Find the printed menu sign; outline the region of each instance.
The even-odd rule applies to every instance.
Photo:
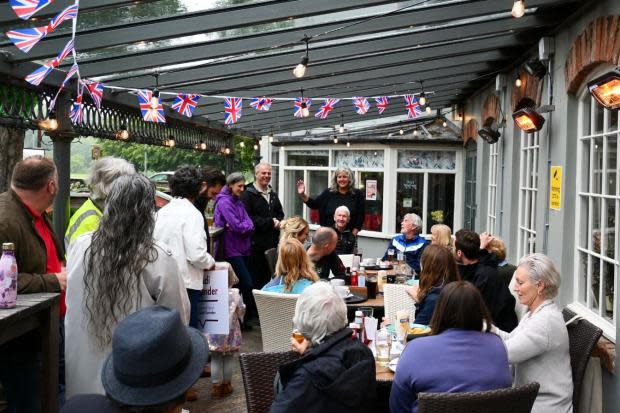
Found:
[[[217,270],[205,271],[204,273],[202,294],[199,300],[198,320],[198,324],[203,333],[216,334],[229,334],[229,316],[228,269],[215,269]]]

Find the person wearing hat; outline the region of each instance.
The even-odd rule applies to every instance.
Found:
[[[184,325],[178,311],[162,306],[152,306],[133,313],[119,323],[114,333],[112,343],[112,351],[104,362],[101,379],[107,396],[92,394],[78,395],[70,399],[62,408],[61,413],[124,413],[139,408],[148,412],[180,413],[188,389],[198,380],[208,356],[208,349],[204,337],[198,330]]]

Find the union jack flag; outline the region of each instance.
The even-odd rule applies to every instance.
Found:
[[[66,20],[76,18],[78,14],[78,6],[75,4],[67,7],[52,19],[48,26],[48,33],[54,30],[61,24]]]
[[[382,113],[386,110],[389,103],[390,98],[387,96],[382,96],[384,97],[379,97],[375,98],[376,106],[378,110],[379,114],[384,114]]]
[[[43,38],[49,33],[56,29],[61,23],[68,19],[72,19],[77,17],[78,8],[77,5],[72,5],[66,8],[55,17],[51,21],[48,25],[39,27],[13,30],[6,32],[7,37],[23,52],[27,53]]]
[[[242,115],[242,98],[234,97],[224,97],[224,106],[225,124],[230,125],[235,123],[239,120]]]
[[[200,98],[200,96],[196,94],[187,94],[179,93],[176,97],[171,108],[181,114],[187,117],[191,118]]]
[[[65,78],[59,89],[50,104],[49,111],[51,111],[54,109],[57,98],[68,82],[73,76],[74,74],[78,73],[78,88],[79,86],[79,73],[78,68],[79,70],[77,63],[74,63],[70,69],[67,73]]]
[[[24,20],[28,19],[37,12],[51,3],[55,0],[8,0],[11,6],[18,17]]]
[[[302,106],[301,108],[302,102],[302,98],[300,97],[295,99],[294,108],[294,116],[299,118],[303,118],[302,111]],[[304,103],[305,103],[308,110],[309,110],[312,105],[312,100],[309,98],[303,98]]]
[[[137,94],[139,102],[140,108],[144,121],[147,121],[157,123],[165,123],[166,121],[164,114],[164,110],[163,106],[157,98],[157,103],[153,106],[151,101],[152,95],[152,91],[148,90],[139,90]]]
[[[422,114],[422,111],[421,106],[418,101],[414,95],[405,95],[404,98],[406,102],[407,116],[408,120],[409,119],[415,118]]]
[[[253,98],[250,104],[253,108],[259,111],[269,111],[271,107],[272,102],[272,98],[262,97],[261,98],[255,97],[257,98]]]
[[[327,98],[329,99],[325,99],[324,103],[320,108],[314,116],[321,119],[325,119],[334,108],[336,104],[341,100],[339,99]]]
[[[360,115],[366,114],[370,108],[370,105],[367,99],[363,97],[354,97],[353,100],[353,104],[355,108],[356,113]]]
[[[70,118],[73,124],[81,124],[83,121],[83,105],[82,107],[83,90],[82,83],[78,87],[78,94],[71,108],[70,113]]]
[[[25,80],[33,85],[38,86],[53,69],[59,66],[59,65],[69,53],[73,50],[74,46],[74,41],[72,38],[65,46],[58,56],[44,65],[39,68],[27,76],[26,76]]]
[[[85,85],[93,101],[98,109],[100,109],[104,90],[103,84],[90,80],[85,80]]]

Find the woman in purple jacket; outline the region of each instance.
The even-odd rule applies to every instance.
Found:
[[[225,260],[231,264],[239,280],[238,286],[242,294],[247,310],[247,318],[251,318],[257,315],[252,293],[253,285],[251,276],[248,270],[247,260],[250,254],[251,238],[254,231],[254,225],[239,197],[245,187],[245,178],[240,172],[233,172],[226,179],[226,185],[215,199],[214,225],[225,229],[221,238],[223,245],[222,249]]]

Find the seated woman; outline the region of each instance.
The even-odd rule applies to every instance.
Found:
[[[336,232],[338,236],[338,239],[335,250],[336,254],[353,254],[357,244],[357,238],[348,227],[350,219],[350,211],[346,206],[342,205],[336,209],[334,216],[334,224],[333,228]]]
[[[300,296],[297,302],[293,325],[304,337],[301,344],[291,337],[292,349],[301,354],[301,358],[282,364],[279,369],[278,393],[269,411],[271,413],[289,412],[324,413],[329,412],[350,413],[370,412],[374,411],[374,400],[376,396],[376,379],[375,362],[371,350],[357,340],[352,340],[352,331],[347,326],[347,310],[344,302],[330,284],[325,282],[317,282],[305,290]]]
[[[444,224],[436,224],[431,227],[431,244],[434,244],[442,246],[453,252],[453,244],[451,231],[450,227]]]
[[[281,240],[293,238],[297,239],[301,244],[305,243],[309,235],[309,226],[308,222],[299,215],[296,215],[291,217],[280,222],[280,231],[281,229],[280,238]]]
[[[300,294],[307,287],[320,279],[314,269],[302,244],[295,238],[288,238],[280,241],[278,252],[278,258],[275,270],[276,276],[267,284],[262,289],[263,291],[283,293]]]
[[[560,284],[560,276],[551,259],[539,252],[522,257],[515,273],[516,282],[514,289],[521,304],[527,306],[528,311],[514,330],[509,333],[494,329],[504,341],[508,354],[508,361],[514,366],[515,387],[535,381],[540,383],[540,388],[532,409],[533,413],[549,412],[568,413],[573,411],[572,401],[573,387],[569,350],[569,338],[561,311],[552,300],[557,294]]]
[[[410,342],[403,352],[398,363],[390,395],[390,409],[391,413],[418,412],[418,392],[472,392],[511,387],[511,377],[506,349],[498,336],[489,332],[491,325],[491,317],[477,288],[471,283],[464,281],[456,281],[445,286],[440,295],[431,322],[432,336],[415,339]]]
[[[432,244],[425,248],[421,258],[421,272],[419,285],[414,285],[407,288],[407,292],[413,299],[416,304],[416,317],[414,322],[420,324],[429,324],[435,308],[437,300],[443,287],[447,284],[451,282],[460,280],[460,278],[454,257],[449,250],[441,246]]]

